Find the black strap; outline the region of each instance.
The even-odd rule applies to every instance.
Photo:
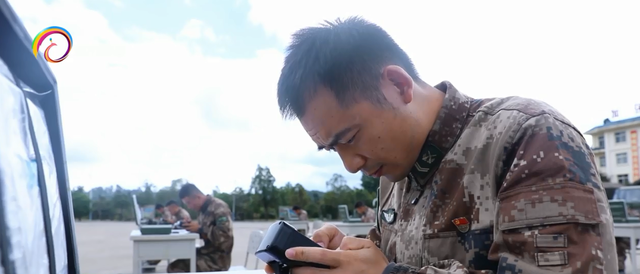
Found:
[[[43,215],[44,226],[46,239],[48,258],[49,256],[49,273],[54,274],[57,272],[56,267],[56,262],[52,231],[52,227],[49,207],[47,189],[44,173],[42,159],[37,141],[33,124],[33,120],[30,111],[29,105],[28,92],[24,90],[20,82],[17,78],[14,78],[15,84],[23,91],[28,128],[37,164],[37,174],[38,184],[40,192]]]

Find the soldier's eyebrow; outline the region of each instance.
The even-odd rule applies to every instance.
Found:
[[[330,139],[329,143],[326,145],[318,145],[318,151],[323,150],[327,148],[333,148],[339,141],[345,137],[345,135],[349,133],[354,127],[355,126],[349,126],[339,131],[333,135]]]

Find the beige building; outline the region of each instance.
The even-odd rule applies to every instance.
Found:
[[[640,137],[640,117],[626,119],[617,121],[611,121],[607,118],[602,125],[593,128],[584,134],[592,136],[592,149],[595,156],[599,171],[605,174],[612,182],[625,183],[631,183],[640,180],[640,154],[638,141]]]

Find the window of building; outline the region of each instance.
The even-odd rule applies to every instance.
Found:
[[[629,179],[628,174],[624,174],[620,175],[617,175],[617,179],[618,183],[622,184],[629,183]]]
[[[598,148],[602,149],[605,148],[605,137],[603,136],[599,136],[598,139]]]
[[[599,160],[600,167],[606,167],[606,160],[605,156],[601,156],[600,155]]]
[[[618,143],[622,143],[626,142],[626,133],[625,131],[615,132],[615,142]]]
[[[617,153],[616,156],[616,163],[619,165],[623,165],[628,163],[628,159],[626,151],[625,153]]]

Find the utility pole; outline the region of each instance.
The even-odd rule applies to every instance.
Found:
[[[89,192],[90,202],[89,207],[90,211],[89,218],[90,222],[92,219],[92,202],[93,204],[92,193],[93,189],[92,188]]]
[[[234,194],[232,194],[233,201],[232,204],[232,218],[235,222],[235,216],[236,216],[235,214],[236,210],[235,212],[236,200],[236,195]]]

